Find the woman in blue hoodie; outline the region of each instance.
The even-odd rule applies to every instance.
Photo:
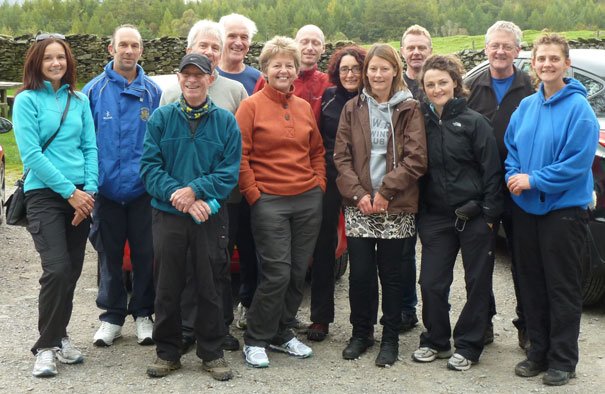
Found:
[[[418,206],[418,178],[424,174],[427,163],[425,131],[418,102],[413,99],[402,78],[402,66],[399,54],[388,44],[374,44],[365,59],[362,71],[363,87],[362,93],[345,104],[340,116],[334,149],[334,161],[338,174],[336,182],[345,206],[346,232],[350,257],[349,297],[351,310],[350,320],[353,326],[353,335],[343,353],[343,359],[356,359],[374,343],[373,328],[376,321],[377,287],[377,275],[382,287],[382,317],[380,321],[383,326],[381,348],[374,364],[381,367],[393,364],[398,357],[398,336],[401,323],[402,281],[402,256],[404,248],[415,242],[415,216]]]
[[[94,205],[94,195],[97,191],[98,165],[94,125],[87,96],[75,91],[76,83],[76,72],[75,61],[70,49],[63,36],[56,34],[42,34],[37,36],[26,57],[24,66],[23,87],[16,96],[13,117],[16,140],[24,167],[28,171],[24,186],[28,225],[27,230],[31,233],[35,247],[40,255],[43,273],[40,279],[39,311],[38,326],[40,336],[31,350],[37,356],[33,371],[34,376],[53,376],[57,374],[55,358],[63,363],[74,364],[84,361],[82,353],[72,345],[66,329],[71,317],[74,290],[82,269],[91,213]],[[43,146],[57,134],[44,151]]]
[[[532,66],[541,82],[539,91],[523,100],[511,118],[505,137],[508,154],[505,164],[507,185],[515,203],[513,210],[514,241],[519,273],[519,283],[527,325],[528,336],[531,346],[525,360],[516,365],[515,374],[524,377],[536,376],[544,370],[543,383],[549,385],[565,385],[575,374],[575,368],[578,361],[578,341],[582,303],[580,255],[586,235],[587,207],[592,198],[593,182],[591,167],[598,140],[599,124],[586,98],[586,90],[576,79],[564,77],[570,65],[569,47],[565,39],[555,34],[545,34],[537,39],[532,50]]]

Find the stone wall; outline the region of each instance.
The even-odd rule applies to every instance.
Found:
[[[151,75],[173,73],[185,52],[186,38],[163,37],[144,41],[144,53],[140,62],[147,73]],[[92,35],[71,35],[66,38],[70,45],[78,62],[78,81],[86,82],[102,71],[103,66],[111,59],[107,51],[108,38],[103,38]],[[33,40],[32,36],[9,37],[0,35],[0,67],[0,81],[21,81],[23,64],[26,52]],[[485,59],[484,51],[463,50],[459,54],[467,70]],[[569,41],[572,48],[605,48],[605,39],[582,39],[575,41]],[[348,43],[346,42],[338,42],[336,43],[328,43],[320,61],[320,69],[325,70],[328,60],[334,49]],[[253,43],[247,58],[247,63],[258,68],[257,57],[262,47],[263,43]]]

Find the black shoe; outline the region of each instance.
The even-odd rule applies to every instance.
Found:
[[[412,330],[418,323],[418,319],[415,312],[402,312],[402,322],[399,328],[399,332],[402,333]]]
[[[398,342],[382,342],[381,344],[380,351],[375,361],[375,365],[382,367],[390,366],[394,364],[398,357]]]
[[[181,349],[181,354],[183,355],[191,351],[193,348],[196,342],[196,338],[193,336],[188,335],[184,335],[182,336]]]
[[[518,329],[518,341],[519,347],[527,352],[529,350],[530,344],[529,338],[527,337],[527,333],[526,329],[522,328],[523,329]]]
[[[537,375],[542,372],[547,371],[548,367],[546,363],[542,363],[536,362],[526,359],[515,366],[515,375],[523,377],[532,377]]]
[[[374,344],[374,338],[368,338],[352,337],[349,342],[346,348],[343,350],[342,355],[345,360],[350,360],[357,359],[362,354],[370,347]]]
[[[232,334],[228,333],[223,340],[222,345],[222,349],[224,350],[231,351],[235,351],[239,350],[240,346],[240,344],[237,338],[235,338]]]
[[[484,336],[484,345],[488,345],[494,342],[494,329],[493,324],[491,321],[485,331]]]
[[[571,378],[575,378],[576,374],[575,371],[563,371],[549,368],[543,377],[543,384],[551,386],[559,386],[567,384]]]

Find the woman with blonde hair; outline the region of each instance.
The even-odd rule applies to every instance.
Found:
[[[412,242],[415,231],[415,216],[418,206],[418,178],[425,172],[427,163],[424,125],[418,102],[413,99],[402,78],[402,64],[396,51],[388,44],[374,44],[367,53],[362,71],[363,89],[361,94],[347,103],[341,113],[334,150],[334,160],[338,174],[336,182],[343,199],[350,262],[349,297],[351,310],[350,321],[353,326],[352,337],[343,352],[343,359],[356,359],[374,343],[373,332],[376,321],[375,308],[377,301],[377,276],[382,287],[382,317],[380,321],[383,326],[381,348],[375,362],[377,366],[393,365],[398,355],[398,335],[401,322],[402,254],[407,242]]]
[[[260,66],[267,83],[263,89],[242,102],[235,116],[241,129],[243,145],[239,184],[241,192],[251,206],[251,225],[260,262],[261,277],[247,316],[247,329],[244,335],[244,354],[246,362],[254,367],[266,367],[270,364],[264,348],[268,347],[300,358],[312,356],[312,349],[297,339],[288,323],[295,317],[302,300],[304,283],[308,262],[312,255],[321,224],[322,198],[326,183],[326,175],[323,144],[312,109],[306,101],[293,95],[293,83],[300,67],[300,52],[293,39],[277,36],[266,43],[259,57]]]

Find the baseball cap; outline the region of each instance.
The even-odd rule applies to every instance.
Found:
[[[204,73],[207,74],[212,74],[211,67],[211,62],[206,56],[198,54],[191,53],[185,55],[182,59],[179,66],[179,72],[182,72],[185,67],[189,65],[194,65]]]

